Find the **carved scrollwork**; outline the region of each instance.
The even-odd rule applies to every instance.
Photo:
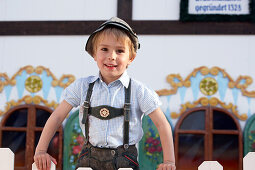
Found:
[[[170,114],[172,118],[176,119],[177,118],[181,115],[188,109],[194,108],[198,106],[198,105],[205,106],[212,105],[210,106],[215,106],[219,105],[223,108],[231,111],[238,119],[243,120],[247,120],[248,117],[247,114],[242,114],[240,116],[236,108],[238,107],[236,106],[231,103],[226,104],[226,103],[219,100],[218,98],[214,97],[213,97],[209,99],[205,97],[201,97],[201,98],[193,102],[194,103],[186,102],[186,103],[181,105],[181,108],[179,113],[173,112]]]
[[[201,66],[201,67],[194,69],[183,81],[183,78],[178,74],[171,74],[167,76],[167,81],[171,86],[173,88],[169,89],[165,89],[159,90],[156,91],[159,96],[164,96],[169,95],[176,94],[179,87],[190,87],[191,85],[190,77],[195,77],[199,71],[203,76],[210,74],[214,76],[216,76],[221,72],[223,76],[224,77],[228,78],[229,81],[228,86],[230,88],[236,88],[240,89],[243,95],[249,97],[255,97],[255,91],[248,91],[247,88],[253,81],[251,77],[249,76],[244,76],[240,75],[235,82],[232,77],[223,69],[218,67],[212,67],[210,70],[209,68],[205,66]]]

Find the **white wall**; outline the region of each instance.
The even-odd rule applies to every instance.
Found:
[[[23,20],[27,21],[40,20],[105,20],[111,17],[117,15],[117,0],[74,0],[76,1],[68,0],[24,0],[20,1],[14,0],[0,0],[0,21],[17,21]],[[179,6],[180,0],[133,0],[133,20],[179,20]]]
[[[0,21],[17,21],[50,20],[105,20],[113,16],[117,16],[117,0],[106,0],[108,1],[102,0],[68,0],[0,0]]]
[[[141,48],[138,53],[137,57],[129,68],[129,73],[137,79],[147,84],[156,90],[169,87],[165,79],[168,74],[173,73],[180,73],[184,79],[195,67],[203,65],[210,66],[218,66],[223,68],[235,79],[240,75],[250,75],[255,81],[255,69],[253,65],[255,58],[255,50],[253,46],[255,43],[255,35],[237,36],[180,35],[150,36],[143,35],[139,37],[141,44]],[[84,45],[88,36],[0,36],[0,72],[7,72],[10,78],[21,67],[29,64],[35,66],[42,65],[50,69],[58,78],[63,74],[72,74],[77,77],[86,76],[97,73],[97,69],[93,60],[84,50]],[[77,0],[73,1],[69,0],[25,0],[21,1],[13,0],[0,0],[0,21],[39,20],[105,20],[117,14],[117,0]],[[133,20],[179,20],[179,6],[180,0],[133,0]],[[251,89],[255,89],[253,83]]]
[[[144,36],[139,36],[141,48],[138,52],[137,57],[128,69],[128,72],[135,78],[147,84],[156,90],[169,87],[166,81],[166,76],[171,73],[180,73],[184,79],[195,68],[204,65],[209,67],[216,66],[223,68],[235,79],[240,75],[250,75],[255,81],[255,70],[254,66],[255,60],[255,51],[254,47],[255,41],[255,36],[186,36],[173,36],[169,35],[161,36]],[[59,78],[63,74],[74,74],[76,78],[93,74],[97,74],[98,70],[94,60],[84,50],[84,45],[88,36],[2,36],[0,39],[0,72],[7,72],[9,77],[17,72],[19,68],[27,65],[31,65],[35,66],[42,65],[48,68]],[[255,89],[255,85],[252,84],[253,89]]]
[[[179,18],[179,6],[180,0],[133,0],[133,20],[178,20]]]

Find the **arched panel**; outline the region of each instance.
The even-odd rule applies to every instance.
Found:
[[[253,114],[248,120],[245,126],[244,131],[244,157],[247,153],[251,152],[255,152],[255,114]]]
[[[139,164],[140,169],[152,170],[157,169],[158,164],[162,163],[163,161],[163,155],[162,148],[160,140],[159,134],[156,127],[152,121],[149,116],[144,116],[142,120],[142,125],[144,133],[143,137],[139,143]],[[172,128],[172,123],[168,120],[171,126]]]
[[[64,131],[64,170],[75,170],[75,166],[80,152],[84,143],[84,137],[82,133],[82,131],[79,125],[79,110],[78,110],[71,114],[71,115],[68,119],[65,126]]]

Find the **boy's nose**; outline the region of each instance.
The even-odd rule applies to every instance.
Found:
[[[117,53],[113,52],[109,54],[108,59],[111,60],[115,60],[116,58],[116,54]]]

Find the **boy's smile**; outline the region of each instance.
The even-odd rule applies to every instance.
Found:
[[[118,79],[124,72],[129,64],[133,61],[134,57],[135,56],[131,57],[130,54],[130,48],[127,42],[128,37],[124,38],[120,38],[118,39],[112,34],[103,34],[100,40],[97,44],[96,50],[95,52],[94,59],[97,63],[99,69],[104,82],[108,84]]]

